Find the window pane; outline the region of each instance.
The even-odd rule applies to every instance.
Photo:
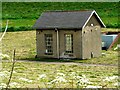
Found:
[[[53,53],[53,49],[52,45],[53,41],[52,43],[53,39],[52,34],[45,34],[45,40],[46,50],[46,54],[47,52],[49,56],[49,52],[51,55]]]
[[[72,53],[73,51],[73,35],[71,34],[66,34],[65,37],[65,45],[66,53]]]

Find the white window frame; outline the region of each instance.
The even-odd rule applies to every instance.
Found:
[[[65,34],[65,53],[68,54],[72,54],[73,52],[73,34]]]
[[[48,55],[53,55],[53,35],[51,34],[45,34],[45,49],[46,47],[45,54]]]

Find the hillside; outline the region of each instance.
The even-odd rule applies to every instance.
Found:
[[[119,7],[117,2],[3,2],[2,5],[2,14],[3,24],[3,28],[5,28],[5,23],[8,18],[10,20],[9,25],[9,31],[24,30],[28,30],[32,29],[32,27],[36,20],[41,14],[42,12],[52,10],[96,10],[96,11],[102,19],[104,23],[105,23],[108,28],[117,28],[118,26],[118,11]]]

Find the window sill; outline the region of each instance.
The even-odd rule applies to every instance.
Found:
[[[73,56],[73,53],[65,53],[65,55]]]
[[[45,55],[53,55],[53,53],[45,53]]]

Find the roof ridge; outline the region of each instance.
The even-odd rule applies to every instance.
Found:
[[[91,11],[91,12],[95,10],[58,10],[48,11],[50,10],[44,12],[82,12],[87,11]]]

